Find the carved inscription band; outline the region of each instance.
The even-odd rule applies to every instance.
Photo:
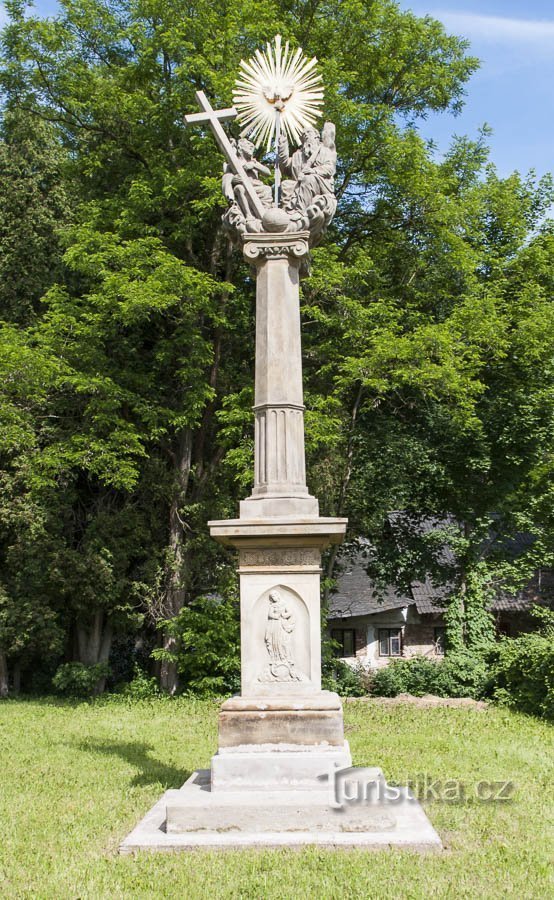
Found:
[[[258,567],[263,566],[279,567],[282,566],[319,566],[321,559],[320,551],[315,548],[293,549],[270,548],[267,549],[242,550],[239,555],[240,565],[245,567],[252,566]]]

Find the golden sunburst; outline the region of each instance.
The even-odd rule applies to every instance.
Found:
[[[316,69],[317,58],[307,59],[300,48],[293,53],[286,42],[283,49],[281,35],[275,35],[274,46],[268,43],[265,52],[259,51],[248,62],[240,61],[240,72],[233,94],[234,105],[238,111],[238,119],[244,130],[258,147],[263,144],[270,150],[274,137],[278,138],[281,128],[293,143],[299,143],[302,131],[316,122],[323,100],[321,77]]]

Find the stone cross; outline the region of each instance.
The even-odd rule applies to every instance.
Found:
[[[235,173],[240,178],[253,209],[256,213],[258,218],[262,219],[265,211],[255,190],[241,162],[220,122],[233,120],[237,115],[237,110],[233,107],[220,110],[214,110],[204,92],[196,91],[196,97],[202,112],[184,116],[186,125],[198,123],[209,123],[219,147],[225,156],[230,166]]]

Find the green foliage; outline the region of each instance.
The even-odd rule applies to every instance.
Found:
[[[515,174],[502,180],[488,161],[486,134],[457,139],[440,162],[417,132],[418,120],[432,111],[458,111],[476,63],[463,39],[448,34],[438,21],[403,10],[392,0],[332,0],[324,5],[263,0],[121,3],[104,0],[61,0],[56,17],[37,17],[19,0],[8,0],[0,63],[0,173],[7,184],[0,219],[0,319],[7,321],[0,337],[0,556],[3,592],[0,647],[29,666],[61,636],[78,633],[78,661],[91,665],[116,636],[177,617],[197,597],[226,585],[232,561],[208,539],[206,520],[231,515],[252,478],[253,285],[250,273],[221,232],[220,154],[208,130],[184,128],[183,115],[197,107],[193,91],[202,86],[216,105],[227,105],[239,60],[277,32],[319,58],[325,74],[325,116],[337,124],[339,209],[329,238],[314,254],[312,274],[303,284],[306,429],[310,488],[322,501],[322,514],[348,515],[352,536],[365,534],[377,549],[379,576],[397,582],[431,570],[440,582],[455,574],[451,645],[478,651],[490,640],[487,594],[499,581],[521,585],[536,565],[554,557],[554,490],[553,309],[554,233],[542,220],[552,200],[551,180]],[[415,535],[391,542],[385,522],[393,508],[453,518],[464,532],[457,537],[457,572],[447,572]],[[202,669],[178,650],[184,685],[217,691],[233,683],[233,655],[220,635],[224,666],[203,646]],[[516,566],[503,543],[521,529],[537,535],[534,547]],[[202,647],[194,603],[181,631]],[[176,662],[168,627],[162,663]],[[48,624],[42,645],[29,623]]]
[[[123,685],[120,693],[130,700],[143,700],[154,699],[160,695],[160,691],[156,677],[149,677],[139,666],[135,664],[132,680],[128,683]]]
[[[162,649],[155,650],[152,655],[155,659],[176,661],[184,690],[202,696],[218,695],[240,691],[240,645],[239,608],[237,600],[232,597],[227,599],[204,597],[183,608],[178,616],[163,625],[164,630],[177,640],[177,648],[175,652]]]
[[[24,595],[24,584],[19,583],[10,594],[0,583],[0,646],[6,650],[10,658],[17,658],[25,660],[40,659],[45,663],[59,655],[62,648],[63,634],[57,615],[40,596]],[[29,583],[24,577],[22,581],[29,587]],[[30,575],[29,569],[23,575]],[[36,571],[35,578],[39,578]]]
[[[61,229],[69,217],[69,201],[63,175],[64,156],[58,140],[55,128],[39,119],[36,110],[10,108],[9,100],[2,114],[0,129],[0,182],[2,186],[2,203],[0,207],[0,319],[25,324],[38,314],[40,298],[61,273]]]
[[[444,616],[447,632],[447,641],[451,652],[460,654],[467,650],[477,655],[485,653],[495,641],[495,623],[490,608],[498,585],[494,585],[490,562],[479,559],[465,571],[465,576],[458,587],[448,599],[448,605]]]
[[[493,698],[498,702],[525,712],[554,720],[554,613],[548,610],[539,610],[537,616],[543,620],[542,632],[524,634],[514,639],[506,638],[490,653]]]
[[[367,693],[367,681],[366,674],[361,666],[354,668],[343,661],[339,659],[327,658],[322,665],[322,686],[324,690],[334,691],[341,696],[350,697],[360,697]]]
[[[433,661],[419,655],[411,659],[393,660],[385,667],[370,674],[370,687],[372,695],[390,697],[404,693],[420,696],[431,694],[442,697],[471,697],[477,700],[484,695],[489,675],[487,667],[483,659],[465,652],[451,654],[441,661]]]
[[[101,663],[88,666],[81,663],[67,663],[59,666],[52,680],[53,688],[61,694],[72,697],[89,697],[98,692],[98,683],[109,675],[109,664]]]

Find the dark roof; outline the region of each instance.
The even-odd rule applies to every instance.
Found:
[[[492,604],[493,611],[512,612],[524,612],[534,605],[550,605],[554,599],[554,572],[550,570],[539,570],[533,577],[527,586],[515,595],[505,591],[500,591]]]
[[[365,570],[365,555],[359,554],[346,566],[337,581],[337,590],[330,596],[329,618],[340,618],[365,615],[383,610],[401,608],[414,601],[412,597],[397,593],[392,585],[383,592],[378,591]]]
[[[411,583],[411,590],[418,614],[428,614],[445,611],[444,601],[451,589],[450,585],[434,586],[429,578],[423,582],[415,581]]]
[[[378,590],[366,571],[367,562],[366,554],[362,552],[354,556],[337,579],[337,590],[330,595],[329,610],[329,619],[335,619],[362,616],[413,605],[421,615],[435,614],[445,611],[445,601],[452,589],[451,585],[434,585],[429,578],[423,582],[413,581],[408,592],[396,590],[393,584],[382,590]],[[514,594],[500,590],[490,607],[493,612],[523,612],[529,610],[532,605],[551,602],[554,597],[554,572],[549,570],[538,572],[524,589]]]

